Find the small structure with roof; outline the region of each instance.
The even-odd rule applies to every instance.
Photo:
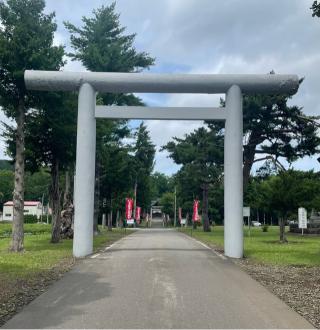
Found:
[[[24,214],[27,215],[32,215],[37,217],[37,219],[40,219],[42,211],[42,205],[40,201],[25,201],[24,204]],[[3,209],[3,216],[2,220],[5,221],[13,221],[13,201],[9,201],[4,204]]]

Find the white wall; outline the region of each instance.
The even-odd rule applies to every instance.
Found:
[[[13,206],[4,206],[3,209],[3,221],[12,221],[13,219]]]
[[[39,205],[33,206],[24,206],[24,215],[36,215],[39,220],[41,216],[41,203],[37,204]],[[13,219],[13,206],[4,206],[3,209],[3,221],[12,221]]]

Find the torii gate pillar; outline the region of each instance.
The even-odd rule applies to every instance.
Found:
[[[242,94],[240,88],[234,85],[228,91],[226,95],[226,112],[224,151],[224,251],[227,256],[235,258],[243,258],[243,175],[242,171],[243,161],[243,125]]]
[[[74,203],[75,214],[74,229],[73,254],[76,257],[82,257],[91,254],[93,250],[93,225],[94,203],[95,173],[96,136],[96,121],[95,117],[96,93],[93,87],[87,83],[83,83],[79,90],[77,129],[76,171],[76,175]]]

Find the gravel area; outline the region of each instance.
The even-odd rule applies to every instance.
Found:
[[[14,315],[19,312],[22,308],[44,292],[54,282],[63,276],[63,274],[71,268],[75,262],[73,258],[69,258],[62,261],[52,269],[47,271],[36,274],[27,279],[21,280],[13,280],[7,275],[0,275],[0,327]]]
[[[320,328],[320,267],[277,266],[273,265],[258,264],[245,259],[240,261],[236,261],[246,272],[280,298],[317,328]]]

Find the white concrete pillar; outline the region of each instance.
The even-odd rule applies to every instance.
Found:
[[[96,92],[90,84],[85,83],[81,85],[79,92],[77,138],[76,172],[75,193],[75,209],[74,230],[73,253],[74,257],[83,257],[93,253],[93,226],[94,204],[95,165],[96,135],[95,104],[96,106]]]
[[[106,216],[105,212],[102,216],[102,227],[105,228],[106,226]]]
[[[227,116],[225,126],[225,138],[224,161],[224,247],[225,255],[234,258],[243,258],[243,169],[243,123],[242,94],[240,88],[234,84],[228,91],[226,95],[226,106]]]

